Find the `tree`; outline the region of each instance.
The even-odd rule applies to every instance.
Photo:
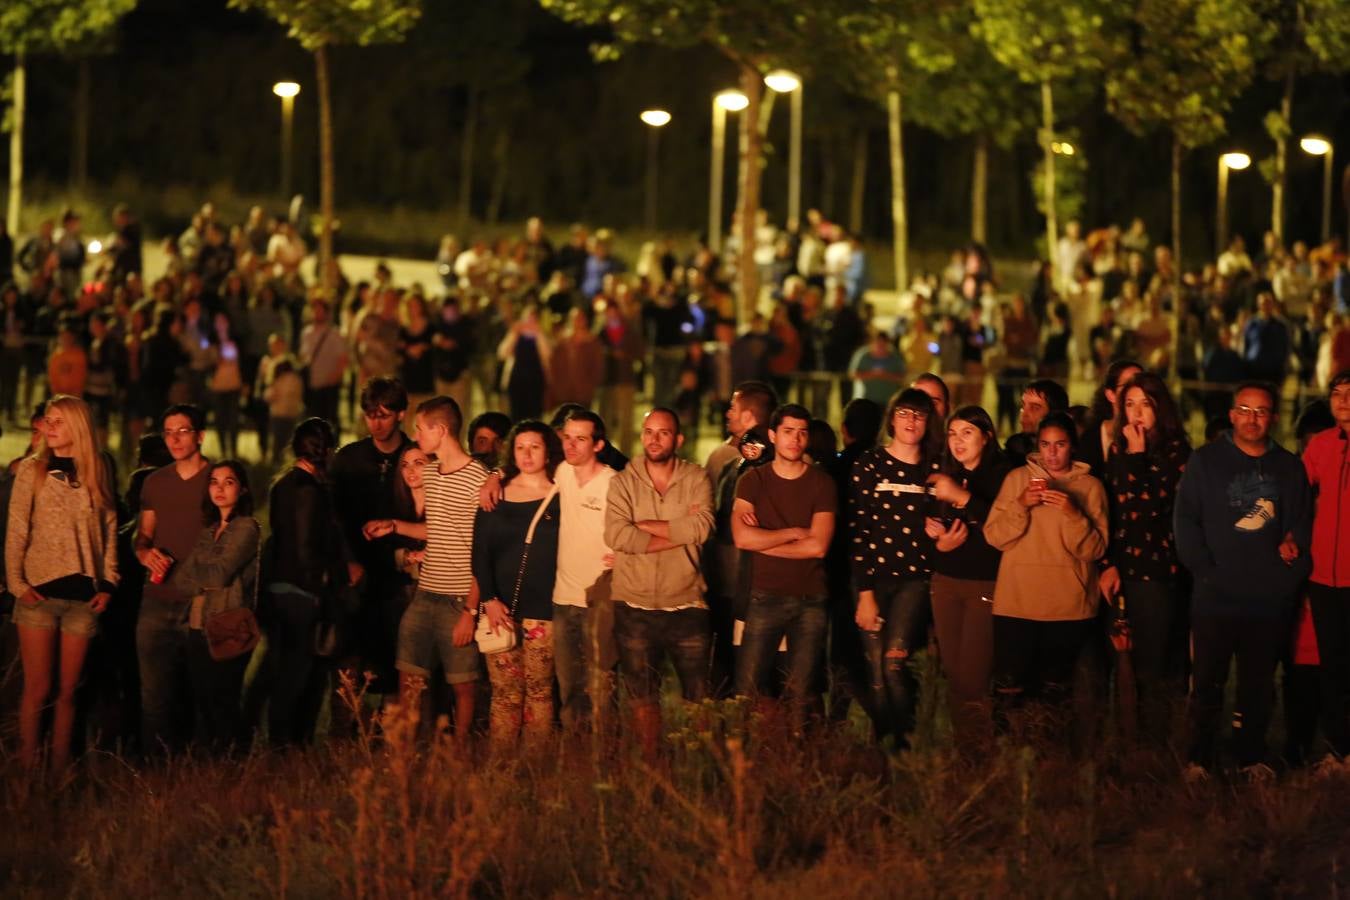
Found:
[[[1042,122],[1039,138],[1043,153],[1047,256],[1053,261],[1057,235],[1055,191],[1055,155],[1051,147],[1055,140],[1054,85],[1079,79],[1102,68],[1116,54],[1111,51],[1119,38],[1114,29],[1116,9],[1108,0],[974,0],[978,19],[973,28],[984,40],[993,56],[1024,82],[1040,86]],[[1058,273],[1061,279],[1070,273]]]
[[[597,60],[613,59],[628,46],[652,44],[675,48],[705,45],[715,49],[737,69],[740,88],[750,102],[741,114],[743,123],[759,125],[764,73],[781,65],[804,73],[826,48],[837,46],[839,16],[835,0],[820,0],[805,5],[797,0],[539,0],[544,8],[570,22],[607,29],[610,41],[594,47]],[[739,316],[744,320],[758,298],[758,273],[750,258],[755,244],[755,221],[760,206],[763,136],[760,127],[745,127],[740,153],[738,207],[741,262],[737,269]]]
[[[0,52],[14,56],[15,63],[10,84],[10,114],[8,124],[11,135],[8,203],[6,220],[9,233],[17,235],[22,205],[23,143],[26,97],[26,60],[28,56],[65,51],[108,31],[135,6],[136,0],[6,0],[0,6]]]
[[[1274,30],[1264,20],[1256,0],[1138,0],[1131,11],[1132,47],[1108,71],[1106,85],[1108,108],[1133,132],[1142,136],[1162,127],[1169,131],[1172,139],[1171,174],[1171,216],[1172,248],[1178,274],[1182,264],[1182,215],[1181,166],[1184,154],[1219,138],[1224,133],[1226,116],[1234,100],[1249,86],[1255,74],[1255,62]]]
[[[367,45],[402,41],[421,15],[421,0],[230,0],[231,6],[240,9],[258,9],[288,30],[288,34],[314,55],[320,114],[320,226],[318,266],[324,296],[332,302],[336,286],[336,275],[332,251],[332,229],[334,217],[334,176],[331,89],[329,75],[329,47],[336,45]]]

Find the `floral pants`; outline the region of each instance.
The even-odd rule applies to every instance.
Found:
[[[489,738],[495,748],[513,747],[521,736],[531,743],[540,742],[550,734],[553,723],[553,622],[526,618],[521,623],[522,639],[512,650],[488,656],[487,663],[492,689],[492,696],[489,717]]]

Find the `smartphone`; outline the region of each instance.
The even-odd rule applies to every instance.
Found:
[[[1032,477],[1030,480],[1030,486],[1033,491],[1043,491],[1047,489],[1048,482],[1046,478],[1042,477]]]

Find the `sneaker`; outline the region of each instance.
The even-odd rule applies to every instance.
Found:
[[[1309,769],[1314,779],[1325,780],[1345,775],[1350,775],[1350,765],[1345,760],[1337,759],[1334,755],[1328,754],[1321,759]]]
[[[1189,785],[1195,785],[1204,783],[1208,781],[1210,777],[1209,772],[1202,766],[1196,763],[1190,763],[1185,768],[1182,773],[1183,782]]]
[[[1265,498],[1260,498],[1255,502],[1250,510],[1240,519],[1235,524],[1235,528],[1242,531],[1252,532],[1261,530],[1274,516],[1274,505],[1272,501]]]
[[[1240,767],[1239,772],[1247,782],[1254,784],[1260,784],[1272,782],[1276,777],[1275,771],[1269,766],[1263,763],[1258,763]]]

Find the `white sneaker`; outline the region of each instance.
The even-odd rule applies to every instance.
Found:
[[[1183,769],[1182,774],[1183,782],[1189,785],[1195,785],[1208,782],[1210,776],[1208,771],[1202,766],[1196,763],[1190,763]]]
[[[1255,502],[1250,510],[1240,519],[1235,523],[1235,527],[1239,530],[1250,532],[1259,531],[1274,517],[1274,505],[1272,501],[1265,498],[1260,498]]]
[[[1239,768],[1239,772],[1249,783],[1256,784],[1268,783],[1276,780],[1276,773],[1271,767],[1263,763],[1258,763]]]

